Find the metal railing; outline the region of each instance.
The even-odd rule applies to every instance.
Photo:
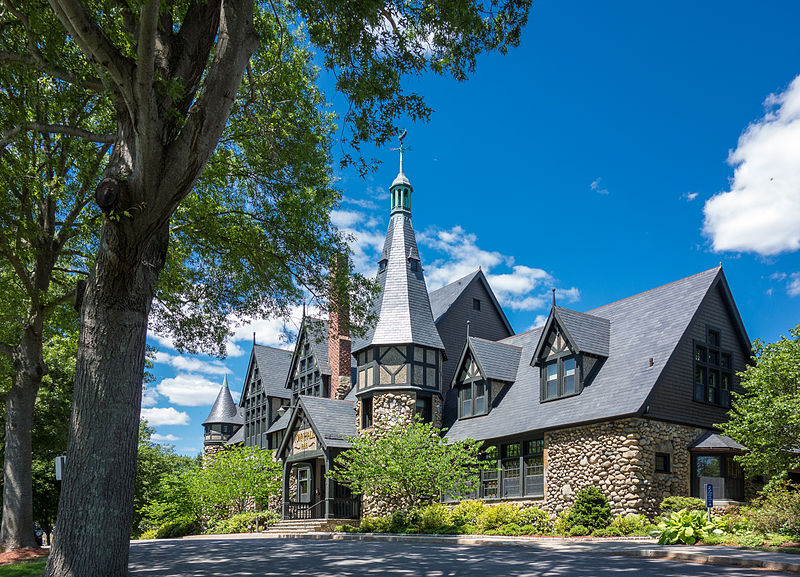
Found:
[[[325,519],[325,506],[326,500],[321,500],[315,503],[307,503],[292,501],[286,501],[286,519]],[[329,513],[331,518],[344,519],[360,519],[360,498],[350,497],[348,498],[338,498],[330,499],[330,509]]]

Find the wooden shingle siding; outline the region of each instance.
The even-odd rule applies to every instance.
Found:
[[[742,340],[738,335],[733,315],[721,288],[718,284],[708,294],[699,308],[693,322],[679,343],[668,365],[664,370],[649,399],[649,410],[646,416],[684,424],[706,427],[711,427],[726,420],[727,409],[694,401],[694,341],[705,342],[707,327],[720,330],[720,349],[733,352],[733,372],[743,371],[749,356],[749,351],[743,347]],[[734,377],[734,387],[738,386],[738,377]]]
[[[437,327],[448,356],[448,360],[444,362],[442,373],[442,394],[446,396],[455,372],[457,363],[466,342],[466,323],[470,320],[470,335],[495,341],[511,336],[499,312],[493,305],[493,301],[482,282],[476,277],[456,300],[448,311],[437,323]],[[473,305],[473,299],[479,299],[481,303],[481,310],[474,310]]]

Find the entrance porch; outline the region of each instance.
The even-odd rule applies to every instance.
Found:
[[[325,476],[331,460],[326,453],[313,457],[284,462],[282,495],[283,499],[282,516],[283,520],[312,519],[360,519],[360,498],[352,495],[349,488]]]

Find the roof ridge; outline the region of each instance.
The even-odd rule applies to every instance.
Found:
[[[499,341],[492,340],[474,336],[470,336],[469,338],[474,340],[478,340],[484,342],[492,344],[501,344],[505,346],[511,346],[517,348],[522,348],[520,346],[502,342],[503,339]],[[511,338],[511,336],[519,336],[517,335],[513,335],[505,338]]]
[[[478,273],[483,271],[479,268],[474,271],[464,276],[447,283],[440,287],[430,292],[429,294],[432,294],[445,288],[460,282],[470,277],[474,277]]]
[[[589,314],[589,312],[593,312],[617,303],[643,295],[658,290],[665,288],[714,271],[719,271],[723,269],[721,263],[715,267],[685,277],[629,296],[611,302],[592,309],[584,314]]]
[[[606,318],[586,312],[579,311],[556,305],[555,308],[579,314],[585,316],[589,316],[601,320],[606,321],[610,320]],[[596,307],[601,308],[609,305],[602,305],[602,307]],[[643,292],[638,294],[644,294]],[[630,296],[625,298],[631,298]],[[618,300],[613,302],[619,302]],[[589,309],[592,310],[597,310],[595,309]],[[655,290],[654,288],[650,290]],[[632,296],[637,296],[636,294]],[[613,303],[608,304],[614,304]],[[656,287],[659,288],[661,287]],[[644,291],[647,292],[649,291]],[[625,299],[620,299],[623,300]]]
[[[256,343],[254,343],[255,348],[256,347],[260,347],[284,352],[290,353],[293,351],[286,349],[284,349],[277,347],[269,345],[264,345]]]

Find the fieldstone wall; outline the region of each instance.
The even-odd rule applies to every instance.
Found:
[[[598,486],[609,499],[614,516],[635,513],[654,516],[662,499],[671,495],[688,496],[690,492],[690,457],[688,446],[705,430],[698,428],[639,418],[628,419],[554,431],[545,434],[545,465],[546,471],[545,508],[556,514],[572,505],[576,491],[587,486]],[[655,473],[655,456],[657,452],[670,454],[671,473]]]
[[[209,445],[204,445],[203,452],[202,462],[204,467],[207,462],[211,460],[218,454],[225,450],[225,445],[221,444],[207,444]]]

